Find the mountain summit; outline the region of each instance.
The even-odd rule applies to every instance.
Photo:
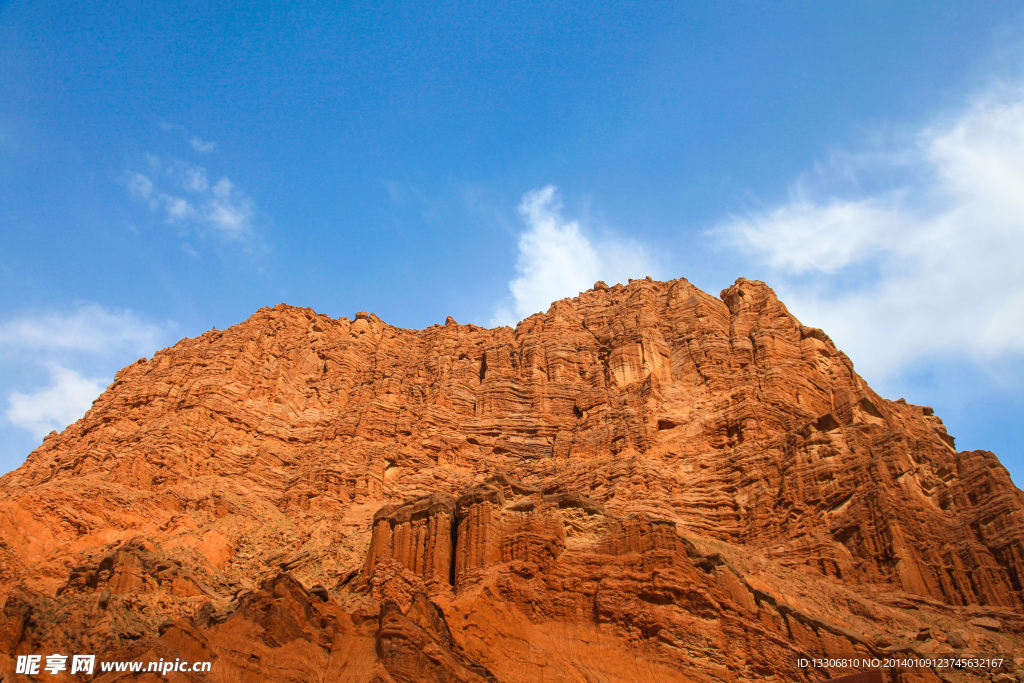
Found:
[[[15,672],[18,655],[94,653],[99,661],[210,661],[209,673],[166,673],[165,680],[194,681],[814,681],[854,671],[841,665],[812,662],[830,655],[881,659],[987,653],[1005,658],[998,669],[886,668],[891,680],[1011,680],[1024,658],[1024,496],[991,452],[960,452],[932,409],[878,397],[822,330],[801,325],[764,283],[740,279],[716,299],[683,280],[647,280],[609,287],[603,283],[510,327],[490,329],[448,321],[422,330],[394,328],[368,312],[340,320],[284,305],[261,309],[242,324],[187,340],[123,369],[82,420],[45,440],[21,468],[0,478],[0,667],[4,681],[27,680]],[[155,674],[105,673],[103,680],[160,680]]]

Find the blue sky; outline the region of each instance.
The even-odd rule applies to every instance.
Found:
[[[512,323],[600,280],[685,277],[714,294],[741,276],[766,280],[805,323],[825,328],[880,394],[934,406],[961,447],[995,450],[1020,484],[1024,479],[1024,59],[1024,13],[1017,2],[453,3],[90,3],[0,1],[0,472],[17,467],[46,432],[78,419],[118,368],[186,336],[239,323],[260,307],[286,301],[338,317],[369,309],[397,326],[419,328],[442,322]]]

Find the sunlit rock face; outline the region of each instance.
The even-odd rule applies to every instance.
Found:
[[[208,674],[167,673],[169,681],[671,681],[820,680],[852,671],[798,666],[798,659],[838,653],[1007,654],[1004,675],[1015,676],[1024,656],[1024,498],[992,453],[960,452],[932,410],[874,394],[823,331],[801,325],[765,284],[741,279],[716,299],[683,280],[604,285],[559,302],[512,328],[486,329],[452,320],[420,331],[394,328],[367,312],[339,320],[285,305],[260,310],[243,324],[188,340],[123,369],[82,420],[44,442],[23,466],[0,481],[0,674],[14,681],[17,654],[94,653],[102,660],[211,661]],[[891,680],[936,680],[947,671],[887,671]],[[103,680],[146,680],[108,672]]]

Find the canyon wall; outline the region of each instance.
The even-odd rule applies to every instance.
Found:
[[[0,674],[13,681],[16,655],[89,651],[107,659],[212,660],[209,674],[167,674],[174,680],[530,681],[819,680],[849,671],[797,666],[798,658],[829,653],[1006,653],[1000,677],[1024,672],[1024,497],[991,452],[961,452],[931,409],[877,396],[823,331],[801,325],[764,283],[740,279],[716,299],[683,280],[600,284],[510,328],[486,329],[452,320],[423,330],[395,329],[368,312],[338,319],[283,305],[259,311],[241,325],[186,340],[122,370],[83,419],[46,439],[21,468],[0,479]],[[889,670],[890,680],[934,680],[976,673]]]

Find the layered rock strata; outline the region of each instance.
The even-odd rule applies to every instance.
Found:
[[[835,653],[1006,653],[1005,677],[1024,665],[1024,497],[991,452],[960,452],[932,409],[884,399],[872,391],[823,331],[800,324],[765,284],[741,279],[716,299],[684,281],[602,284],[509,328],[485,329],[452,321],[423,330],[393,328],[367,312],[339,320],[283,305],[261,310],[241,325],[186,340],[122,370],[82,420],[45,440],[22,467],[0,479],[0,674],[13,681],[16,655],[92,651],[106,659],[212,660],[210,674],[168,675],[176,680],[527,681],[818,680],[850,671],[800,668],[799,657]],[[973,679],[974,673],[888,670],[889,680]]]

